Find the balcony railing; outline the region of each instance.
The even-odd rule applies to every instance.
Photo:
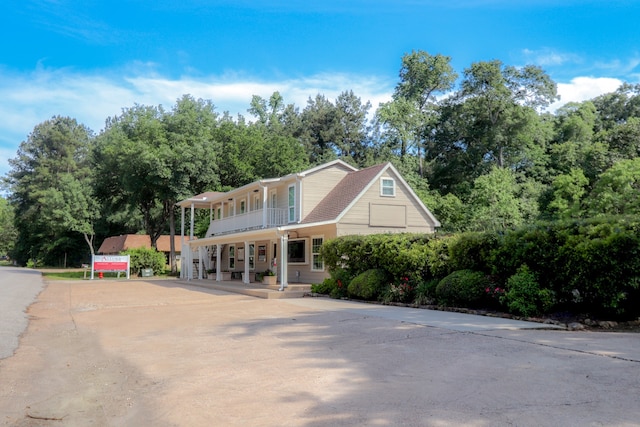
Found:
[[[212,221],[206,235],[208,237],[215,235],[226,234],[243,231],[281,226],[287,224],[287,215],[288,211],[286,209],[266,208],[237,215]]]

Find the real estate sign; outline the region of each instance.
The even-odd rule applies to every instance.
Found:
[[[108,255],[92,255],[92,262],[91,279],[94,279],[94,272],[126,272],[126,278],[129,279],[130,271],[130,255],[120,255],[116,256]]]

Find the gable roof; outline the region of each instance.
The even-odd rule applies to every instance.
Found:
[[[387,163],[373,166],[360,170],[348,173],[322,200],[301,222],[303,224],[315,223],[329,221],[337,219],[346,209],[350,205],[357,199],[368,186],[383,170],[391,164]]]
[[[440,223],[411,188],[401,175],[390,162],[385,163],[354,171],[347,174],[299,224],[307,224],[338,221],[363,195],[385,171],[389,170],[400,182],[412,198],[416,201],[423,211],[431,220],[435,227],[441,227]]]
[[[114,236],[106,238],[96,253],[103,254],[115,254],[128,249],[141,248],[151,248],[151,240],[149,235],[144,235],[128,234],[126,235]],[[157,250],[161,252],[170,252],[170,236],[166,235],[162,235],[158,239],[156,243]],[[181,236],[174,236],[175,248],[176,252],[181,252]]]

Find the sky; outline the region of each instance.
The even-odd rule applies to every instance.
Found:
[[[105,120],[136,104],[161,105],[169,110],[183,94],[212,101],[218,111],[251,118],[247,111],[253,94],[267,99],[275,90],[288,102],[303,110],[309,98],[321,94],[333,101],[342,91],[351,90],[364,102],[371,101],[372,109],[389,100],[397,82],[402,56],[414,50],[449,56],[458,75],[475,62],[498,59],[506,65],[519,66],[530,64],[541,66],[558,85],[561,101],[551,106],[552,111],[567,102],[586,100],[614,90],[623,82],[640,83],[640,0],[201,0],[1,0],[0,5],[0,177],[9,171],[8,159],[16,157],[18,147],[40,123],[56,115],[72,117],[98,134],[104,127]]]

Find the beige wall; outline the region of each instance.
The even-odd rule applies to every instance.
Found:
[[[434,225],[430,218],[422,209],[419,203],[413,198],[408,190],[396,176],[387,172],[382,177],[395,179],[396,195],[392,197],[380,196],[380,180],[375,181],[359,200],[342,218],[339,225],[339,235],[356,234],[370,234],[390,232],[424,232],[429,233],[434,231]]]

